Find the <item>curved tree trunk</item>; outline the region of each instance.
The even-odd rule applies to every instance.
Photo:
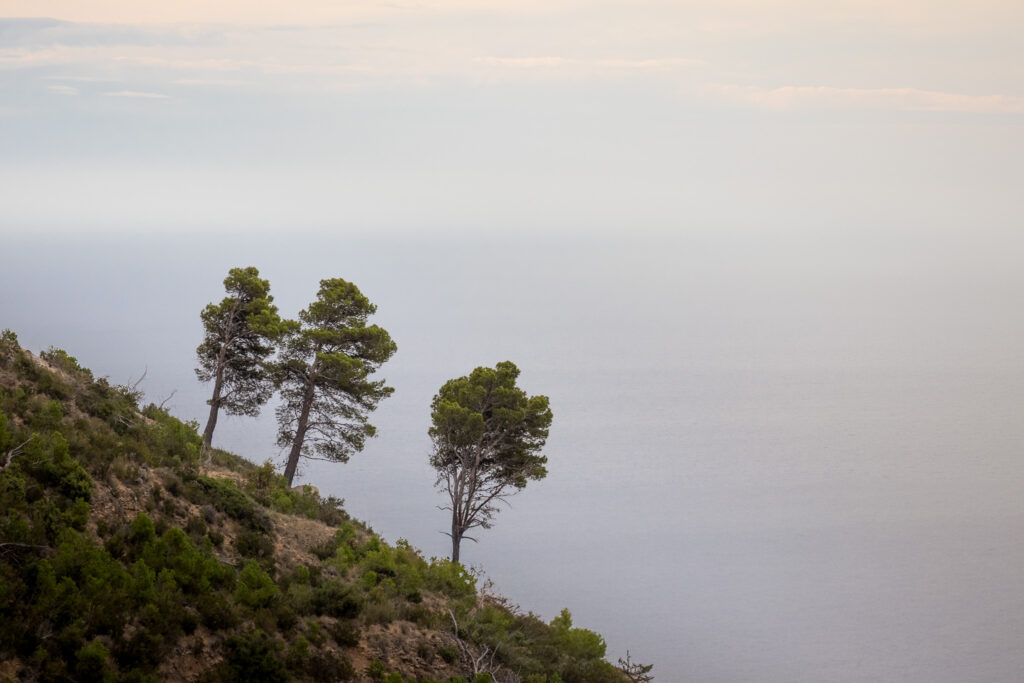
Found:
[[[300,414],[298,420],[295,434],[284,473],[288,487],[292,487],[306,432],[308,428],[308,419],[314,396],[314,387],[311,381],[307,380],[307,385]]]
[[[221,403],[221,394],[223,389],[224,379],[224,367],[226,360],[226,344],[221,347],[218,354],[217,361],[217,368],[215,378],[213,394],[210,400],[210,411],[207,423],[204,429],[202,445],[202,452],[205,453],[211,448],[213,434],[216,426],[219,410]]]
[[[210,411],[207,423],[204,429],[202,447],[203,451],[207,451],[211,448],[212,438],[216,425],[221,401],[221,393],[223,385],[223,370],[219,368],[216,378],[213,395],[210,401]]]

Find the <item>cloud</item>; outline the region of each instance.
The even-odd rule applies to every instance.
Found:
[[[55,93],[68,96],[74,96],[79,94],[78,88],[66,85],[48,85],[47,89]]]
[[[61,75],[59,76],[46,76],[44,80],[65,81],[88,83],[101,82],[109,82],[114,79],[90,76],[70,75]]]
[[[169,99],[171,98],[167,95],[156,93],[127,90],[121,90],[123,91],[105,92],[102,95],[114,97],[137,98],[160,99]]]
[[[0,43],[8,47],[30,47],[37,48],[62,46],[67,47],[124,46],[159,46],[207,44],[219,37],[219,31],[209,28],[201,29],[178,26],[158,27],[140,25],[72,22],[46,18],[0,18]]]
[[[787,86],[769,89],[748,86],[720,85],[715,89],[727,98],[763,108],[777,110],[824,109],[849,109],[903,111],[923,111],[977,113],[1024,113],[1024,97],[997,94],[993,95],[976,95],[909,88],[843,88],[824,86]]]
[[[190,78],[185,78],[181,79],[176,79],[170,82],[175,85],[194,86],[229,87],[252,85],[252,81],[237,79]]]
[[[615,69],[661,69],[682,66],[705,65],[704,60],[683,58],[637,59],[575,59],[556,57],[481,57],[474,60],[483,64],[525,69],[542,68],[577,67],[599,67]]]

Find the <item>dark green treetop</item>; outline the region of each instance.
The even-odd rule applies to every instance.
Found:
[[[292,326],[284,338],[276,373],[282,401],[277,411],[279,425],[278,442],[282,447],[291,447],[284,474],[291,486],[301,457],[346,462],[352,453],[362,450],[366,439],[375,435],[375,428],[368,422],[368,415],[381,400],[394,392],[383,380],[371,380],[371,375],[396,352],[397,346],[384,329],[366,322],[377,309],[353,284],[339,278],[321,280],[317,299],[298,315],[300,322]]]
[[[546,457],[540,453],[546,441],[552,419],[552,413],[547,396],[529,396],[515,384],[520,371],[512,362],[504,361],[492,368],[478,367],[469,375],[446,382],[432,400],[432,423],[429,432],[434,447],[430,462],[438,473],[436,485],[448,494],[449,504],[442,507],[452,512],[451,536],[453,545],[452,560],[458,561],[461,540],[469,530],[477,527],[490,528],[498,503],[525,486],[529,480],[538,480],[546,476]]]
[[[286,321],[282,321],[272,301],[269,282],[260,278],[256,267],[231,268],[224,284],[228,295],[218,304],[208,304],[201,313],[205,336],[197,349],[199,365],[196,369],[197,377],[204,382],[214,381],[213,394],[209,401],[210,413],[203,435],[203,447],[209,448],[220,408],[233,415],[256,415],[272,394],[274,384],[265,362],[274,351],[274,342],[287,327]]]

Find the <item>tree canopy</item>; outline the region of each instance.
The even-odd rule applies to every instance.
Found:
[[[438,473],[436,485],[447,494],[449,501],[443,508],[451,511],[452,560],[458,562],[461,539],[477,540],[465,534],[473,528],[490,528],[499,502],[525,487],[529,480],[538,480],[546,476],[546,457],[540,453],[546,441],[552,419],[552,413],[547,396],[529,396],[515,384],[520,372],[513,362],[504,361],[492,368],[478,367],[468,375],[446,382],[432,400],[432,425],[428,431],[434,446],[430,461]]]
[[[231,268],[224,284],[228,295],[218,304],[209,304],[200,313],[205,335],[197,350],[199,365],[195,372],[202,382],[214,381],[209,415],[203,435],[203,448],[210,448],[219,410],[223,408],[228,414],[255,416],[273,393],[273,383],[265,362],[274,350],[274,341],[285,328],[271,297],[269,281],[260,278],[256,267]]]
[[[362,450],[366,439],[375,435],[375,428],[368,422],[368,415],[381,400],[394,392],[383,380],[371,380],[371,375],[396,352],[397,347],[385,329],[366,323],[377,308],[353,284],[339,278],[321,280],[317,299],[298,315],[300,322],[290,326],[284,337],[275,373],[282,400],[277,412],[279,425],[278,444],[290,448],[284,475],[291,486],[301,457],[346,462],[352,453]]]

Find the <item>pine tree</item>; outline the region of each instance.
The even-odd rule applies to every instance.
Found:
[[[202,382],[214,382],[209,415],[203,434],[203,450],[209,449],[220,409],[229,414],[255,416],[273,393],[273,381],[266,362],[274,350],[274,342],[286,327],[273,304],[268,281],[260,278],[257,268],[232,268],[223,283],[228,295],[218,304],[208,304],[201,313],[205,336],[197,350],[199,365],[195,372]]]
[[[520,371],[512,362],[504,361],[492,368],[478,367],[470,375],[449,381],[443,385],[432,401],[432,425],[428,431],[435,447],[430,461],[438,473],[436,485],[446,492],[450,503],[442,508],[451,511],[452,562],[458,562],[461,540],[468,537],[465,533],[474,528],[490,528],[499,502],[525,487],[528,480],[538,480],[546,476],[546,457],[538,452],[545,444],[552,418],[547,396],[529,396],[515,384]]]
[[[337,277],[321,281],[317,299],[299,314],[300,323],[290,328],[284,339],[276,374],[282,402],[277,411],[279,425],[278,444],[290,448],[284,475],[291,486],[301,457],[346,462],[352,454],[363,449],[366,439],[375,435],[375,428],[368,422],[368,413],[394,391],[381,380],[373,381],[370,376],[395,353],[397,347],[387,332],[376,325],[367,325],[368,319],[377,309],[353,284]]]

